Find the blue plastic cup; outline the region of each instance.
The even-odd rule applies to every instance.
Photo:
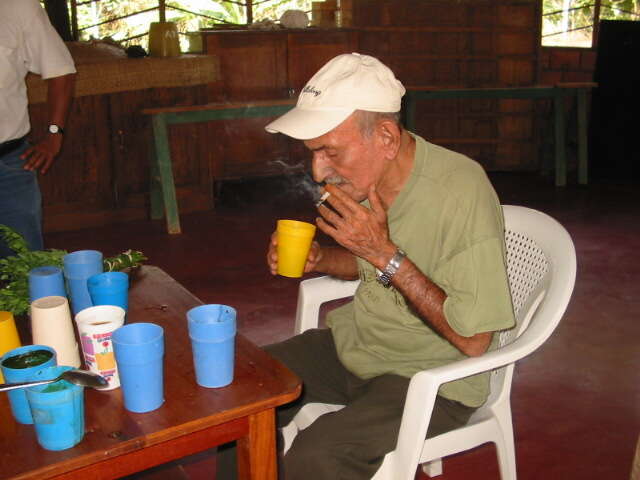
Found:
[[[128,308],[128,298],[129,278],[127,274],[123,272],[104,272],[90,277],[87,281],[87,286],[92,302],[94,306],[101,305],[113,305],[121,307],[126,311]]]
[[[197,306],[187,312],[188,326],[191,343],[197,383],[201,386],[211,388],[228,386],[233,380],[234,372],[234,358],[236,326],[236,310],[230,306],[214,304]]]
[[[61,296],[66,297],[67,293],[65,287],[62,271],[60,268],[53,266],[44,266],[32,269],[28,275],[30,302],[46,296]]]
[[[89,277],[103,272],[103,256],[101,252],[93,250],[80,250],[68,254],[63,257],[63,270],[72,310],[74,314],[93,305],[87,286],[87,281]]]
[[[6,352],[0,359],[0,367],[4,376],[6,383],[16,383],[30,381],[32,376],[39,370],[51,366],[55,366],[57,361],[55,350],[49,346],[41,345],[27,345]],[[32,424],[33,420],[27,399],[25,389],[16,389],[7,392],[13,416],[19,423],[26,424]],[[53,354],[47,361],[31,366],[23,368],[13,368],[5,364],[10,359],[19,355],[27,354],[37,350],[44,350]]]
[[[26,393],[34,423],[38,443],[45,449],[58,451],[70,448],[79,443],[84,435],[84,387],[62,380],[56,382],[27,388]],[[38,371],[30,379],[34,381],[54,379],[67,370],[73,369],[69,366],[50,366]]]
[[[124,399],[124,405],[127,410],[138,413],[148,412],[157,409],[164,402],[163,383],[164,333],[162,327],[151,323],[135,323],[119,327],[112,335],[112,341]]]
[[[80,250],[68,254],[63,257],[64,273],[66,278],[87,278],[103,271],[103,256],[101,252],[94,250]]]
[[[69,294],[70,304],[73,314],[76,314],[85,309],[93,306],[93,304],[87,286],[87,278],[72,279],[68,278],[66,280],[67,289]]]

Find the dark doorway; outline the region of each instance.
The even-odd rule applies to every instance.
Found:
[[[593,178],[625,182],[638,182],[640,178],[640,150],[639,146],[640,134],[638,115],[640,115],[640,70],[636,64],[640,58],[640,22],[632,21],[601,21],[600,28],[597,59],[594,80],[599,86],[593,91],[590,130],[591,174]]]

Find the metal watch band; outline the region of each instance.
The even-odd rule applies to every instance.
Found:
[[[393,277],[397,272],[402,262],[406,256],[405,252],[399,248],[398,248],[395,253],[386,266],[382,272],[378,275],[377,279],[380,284],[387,288],[391,285],[391,281]]]

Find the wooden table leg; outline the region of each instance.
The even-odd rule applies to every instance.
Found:
[[[156,157],[157,165],[162,189],[168,233],[173,234],[177,234],[181,233],[175,188],[168,136],[167,124],[163,114],[152,115],[152,120]]]
[[[249,435],[237,440],[238,470],[238,478],[256,480],[277,480],[277,468],[275,410],[270,409],[249,416]]]
[[[588,150],[587,127],[588,122],[587,115],[587,88],[578,88],[577,91],[578,140],[578,183],[586,185],[588,182]]]
[[[566,181],[567,170],[566,147],[565,117],[564,106],[564,90],[556,87],[554,94],[554,118],[555,140],[555,186],[566,186]]]

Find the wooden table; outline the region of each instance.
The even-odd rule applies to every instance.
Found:
[[[598,84],[590,82],[575,83],[561,83],[554,85],[490,88],[472,88],[446,89],[423,87],[408,87],[404,100],[405,108],[405,120],[407,129],[415,132],[415,114],[417,101],[426,99],[491,98],[500,99],[504,98],[531,99],[549,98],[553,100],[555,146],[555,186],[565,186],[567,173],[566,144],[566,125],[564,103],[566,97],[575,96],[577,104],[578,146],[578,183],[587,185],[588,177],[587,124],[587,94]]]
[[[44,450],[37,443],[33,426],[17,424],[11,415],[6,393],[0,394],[0,478],[16,480],[54,479],[59,480],[83,479],[100,480],[118,478],[232,441],[237,439],[239,479],[276,479],[275,408],[296,398],[301,388],[299,379],[285,367],[241,335],[237,335],[234,380],[230,386],[216,389],[203,388],[196,384],[185,314],[187,310],[202,303],[177,282],[157,267],[144,266],[132,282],[127,323],[150,322],[163,326],[165,334],[164,386],[165,402],[159,409],[141,415],[124,410],[121,388],[106,393],[87,388],[85,395],[86,425],[84,439],[73,448],[58,452]]]

